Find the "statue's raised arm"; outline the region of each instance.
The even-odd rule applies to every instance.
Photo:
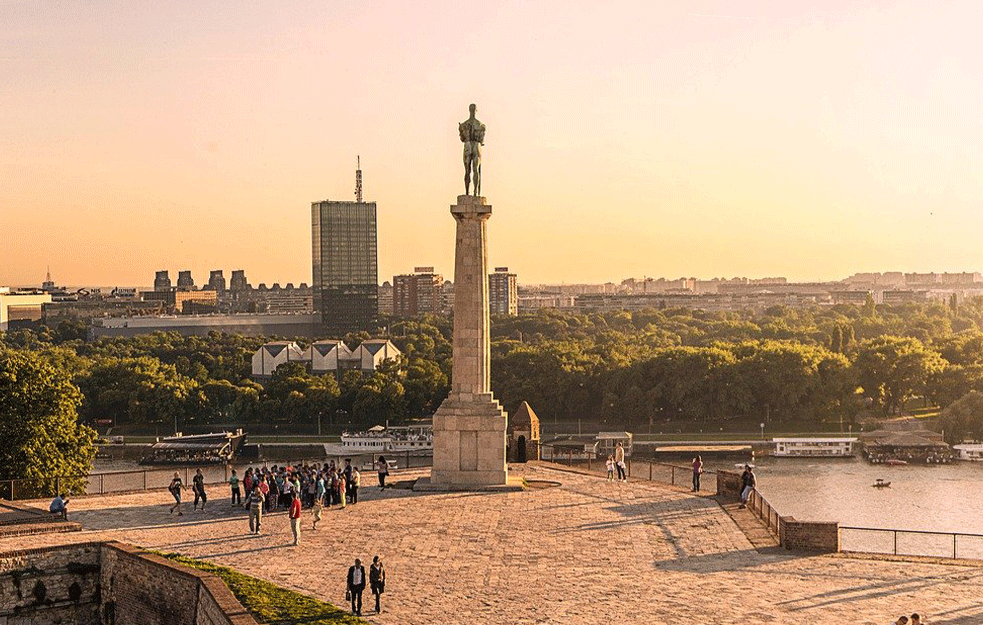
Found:
[[[474,196],[480,196],[481,170],[481,152],[480,148],[484,142],[486,126],[475,118],[476,104],[470,104],[470,118],[459,124],[459,136],[464,145],[463,158],[465,169],[465,177],[466,195],[470,194],[472,176],[474,181]]]

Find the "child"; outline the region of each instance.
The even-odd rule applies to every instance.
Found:
[[[613,456],[609,455],[606,462],[607,476],[608,481],[613,481],[614,479],[615,465]]]
[[[315,500],[313,508],[313,530],[316,530],[318,522],[321,520],[323,507],[322,504],[322,500],[319,498]]]

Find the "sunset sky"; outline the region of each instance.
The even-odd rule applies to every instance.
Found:
[[[483,156],[483,191],[495,210],[489,226],[489,263],[513,268],[522,283],[619,281],[632,276],[783,276],[804,280],[841,278],[856,271],[983,271],[983,161],[983,48],[979,43],[983,12],[979,2],[559,2],[208,2],[0,0],[0,285],[39,284],[48,264],[59,284],[150,285],[156,269],[192,269],[200,285],[211,268],[244,269],[253,284],[311,281],[310,202],[353,198],[356,154],[361,156],[366,198],[379,203],[379,281],[428,264],[452,277],[454,223],[447,208],[464,189],[458,126],[472,101],[488,128]]]

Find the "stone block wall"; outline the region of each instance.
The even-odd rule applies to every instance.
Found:
[[[111,543],[87,543],[4,553],[0,554],[0,625],[128,625],[257,625],[256,621],[242,606],[218,576],[184,566],[125,544]]]
[[[100,625],[100,590],[99,583],[100,543],[84,543],[52,548],[16,551],[0,554],[0,623],[7,625],[34,625],[38,623],[85,625]]]
[[[798,521],[791,517],[781,517],[780,544],[786,549],[800,551],[829,552],[838,552],[840,547],[838,522],[816,522]]]
[[[717,494],[724,497],[732,499],[740,499],[742,479],[741,481],[741,474],[734,472],[721,470],[717,472]]]

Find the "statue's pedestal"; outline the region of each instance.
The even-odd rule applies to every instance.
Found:
[[[506,434],[507,416],[490,391],[490,329],[486,225],[493,209],[483,197],[459,196],[457,204],[450,207],[457,224],[455,259],[455,289],[452,378],[452,389],[433,417],[433,467],[430,478],[418,480],[415,490],[486,490],[521,489],[521,481],[509,480],[506,461]]]

